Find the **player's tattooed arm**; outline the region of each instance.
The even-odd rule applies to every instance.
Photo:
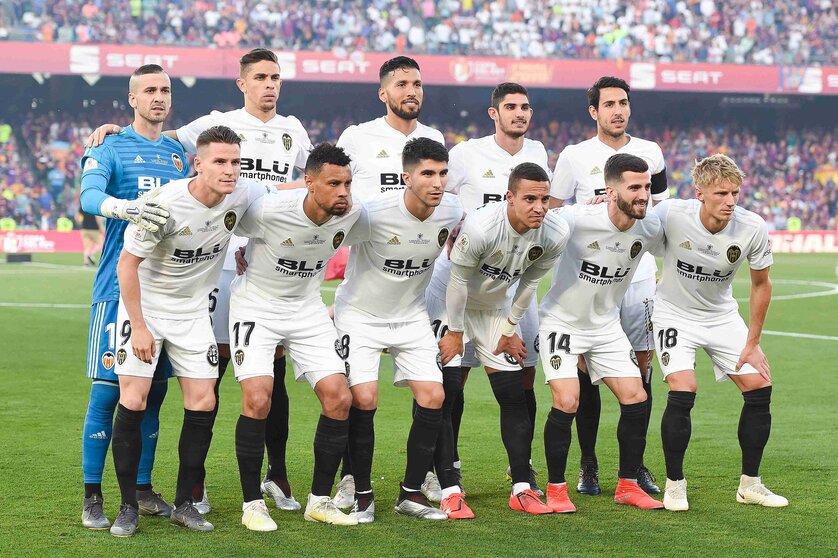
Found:
[[[769,267],[761,270],[750,269],[751,279],[750,310],[748,338],[736,366],[737,372],[746,363],[754,367],[765,380],[771,381],[769,364],[760,346],[760,339],[772,293],[772,286],[769,276]]]
[[[133,352],[136,357],[146,363],[151,363],[155,353],[155,345],[154,340],[146,325],[143,315],[141,301],[141,290],[138,272],[138,268],[144,259],[123,249],[120,256],[117,271],[121,297],[129,318],[131,326],[131,343]]]

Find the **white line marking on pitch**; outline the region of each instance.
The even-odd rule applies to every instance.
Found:
[[[772,296],[772,301],[790,300],[797,299],[812,298],[826,296],[838,295],[838,284],[825,282],[798,280],[772,279],[772,283],[776,284],[797,285],[821,287],[827,290],[805,293],[801,293],[782,295],[776,295]],[[744,302],[750,301],[748,297],[735,298],[737,301]],[[738,283],[750,283],[747,281],[734,281]]]
[[[0,307],[29,308],[52,308],[69,309],[90,308],[91,304],[65,304],[35,303],[0,302]]]
[[[838,341],[838,337],[834,336],[830,336],[810,334],[789,332],[783,332],[775,331],[763,330],[763,334],[779,336],[812,339],[819,340]]]

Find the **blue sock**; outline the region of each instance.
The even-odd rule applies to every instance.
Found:
[[[84,484],[101,484],[104,466],[111,438],[114,413],[119,399],[119,384],[108,382],[93,382],[91,389],[89,403],[84,422],[82,444],[82,464]]]
[[[152,472],[158,439],[160,410],[166,395],[168,387],[168,381],[153,381],[148,395],[146,412],[141,426],[142,438],[142,449],[136,485],[152,485]]]

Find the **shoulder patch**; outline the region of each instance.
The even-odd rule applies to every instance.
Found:
[[[98,164],[97,160],[91,157],[88,157],[86,161],[84,166],[83,171],[87,171],[98,168]]]

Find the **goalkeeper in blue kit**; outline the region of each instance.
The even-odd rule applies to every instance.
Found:
[[[121,354],[117,347],[125,335],[116,328],[119,288],[116,270],[125,230],[130,221],[152,232],[165,225],[168,215],[166,207],[155,202],[159,187],[171,181],[189,176],[184,151],[179,143],[163,135],[163,124],[171,108],[171,85],[169,77],[160,66],[151,64],[139,67],[130,77],[128,101],[134,110],[134,122],[118,134],[109,136],[101,146],[87,149],[82,159],[81,204],[84,212],[108,218],[100,263],[95,276],[87,356],[87,376],[93,380],[83,429],[82,458],[85,492],[82,515],[83,526],[92,529],[107,529],[110,525],[103,508],[102,475],[111,435],[115,409],[119,400],[119,385],[114,369]],[[158,435],[159,411],[165,396],[170,375],[166,360],[162,359],[148,398],[148,410],[142,423],[143,447],[137,481],[137,498],[141,515],[171,515],[171,508],[160,495],[152,490],[151,477]]]

